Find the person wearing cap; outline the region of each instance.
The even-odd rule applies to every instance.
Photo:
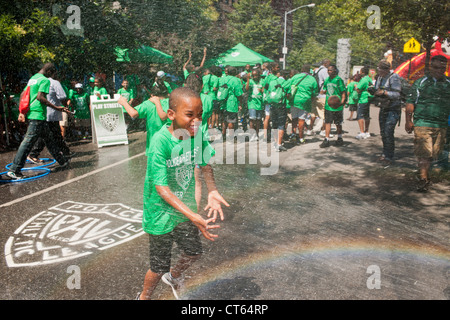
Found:
[[[69,97],[68,105],[71,109],[73,113],[74,119],[74,126],[75,134],[86,139],[90,135],[91,127],[91,117],[89,105],[89,99],[90,95],[87,91],[83,90],[83,86],[80,82],[75,85],[75,89]]]
[[[93,89],[94,91],[95,83],[95,79],[94,77],[90,77],[88,82],[88,86],[85,89],[86,92],[89,96],[92,95]]]
[[[163,71],[158,71],[157,74],[157,76],[153,85],[153,86],[157,85],[158,79],[161,79],[166,87],[168,91],[169,95],[173,90],[173,89],[170,84],[166,81],[166,73]]]
[[[401,97],[400,95],[402,87],[401,81],[398,74],[391,72],[391,65],[384,60],[379,62],[377,69],[378,75],[375,83],[374,104],[380,107],[379,118],[379,124],[383,147],[383,152],[379,160],[380,161],[385,164],[390,164],[393,160],[394,156],[395,144],[394,132],[401,115]]]

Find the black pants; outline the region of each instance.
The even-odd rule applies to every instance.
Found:
[[[48,127],[48,122],[40,120],[30,120],[28,126],[25,136],[20,145],[16,155],[12,164],[9,170],[16,173],[20,172],[24,165],[26,161],[27,156],[39,138],[42,138],[44,141],[44,145],[48,143],[47,147],[50,153],[58,163],[62,165],[67,161],[66,159],[54,143],[51,142],[50,137],[50,131]]]
[[[48,121],[49,136],[47,142],[53,144],[56,148],[62,152],[64,156],[70,156],[70,151],[65,141],[64,141],[59,123],[59,121]],[[40,154],[45,147],[46,143],[42,137],[39,137],[32,149],[29,156],[33,158],[38,158]],[[47,147],[49,150],[48,146]]]

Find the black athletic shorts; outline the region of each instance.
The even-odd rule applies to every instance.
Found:
[[[325,108],[325,123],[340,125],[343,123],[343,111],[334,111],[326,110]]]
[[[179,248],[188,256],[194,256],[202,254],[202,247],[199,230],[191,221],[182,222],[170,232],[162,235],[149,235],[150,243],[150,268],[153,273],[166,273],[170,271],[171,261],[171,255],[173,243],[176,243]]]

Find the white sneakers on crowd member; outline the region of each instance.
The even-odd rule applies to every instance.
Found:
[[[355,138],[359,140],[368,139],[366,138],[370,137],[370,133],[368,133],[360,132]]]

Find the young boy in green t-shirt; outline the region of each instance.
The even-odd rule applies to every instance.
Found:
[[[149,299],[160,280],[171,286],[175,296],[178,300],[177,289],[183,272],[200,257],[202,250],[199,230],[206,239],[213,241],[219,236],[211,233],[211,229],[219,228],[219,225],[209,225],[216,221],[217,213],[223,221],[223,212],[220,204],[229,205],[219,193],[216,187],[212,168],[207,163],[214,154],[214,150],[203,136],[200,128],[202,119],[202,102],[199,94],[186,87],[181,87],[174,90],[170,96],[167,114],[171,122],[170,126],[165,125],[152,138],[145,182],[143,228],[150,236],[150,267],[145,276],[143,291],[139,294],[138,299]],[[208,188],[208,202],[204,211],[208,210],[208,219],[204,219],[197,211],[197,204],[195,198],[194,166],[200,166],[204,180]],[[171,251],[174,241],[183,252],[177,264],[171,267]]]
[[[321,90],[321,94],[326,94],[325,109],[325,117],[324,121],[325,125],[325,138],[319,148],[325,148],[330,146],[330,141],[329,141],[331,129],[331,124],[336,124],[337,133],[338,137],[336,142],[336,146],[342,146],[343,144],[342,132],[343,114],[343,107],[346,101],[347,97],[347,93],[345,85],[342,79],[338,75],[338,68],[334,65],[330,65],[328,68],[328,73],[329,77],[325,79],[323,85],[323,89]],[[337,106],[330,106],[329,101],[331,96],[337,96],[340,100],[340,104]]]
[[[70,109],[72,109],[74,113],[74,129],[77,134],[84,137],[83,139],[87,138],[90,134],[91,128],[91,117],[89,103],[89,93],[83,90],[83,87],[81,83],[77,83],[75,86],[75,90],[71,91],[69,95],[68,105]]]
[[[135,98],[135,93],[133,89],[131,88],[129,88],[129,83],[127,80],[123,80],[122,83],[122,87],[116,92],[119,94],[126,99],[127,99],[127,102],[131,105],[133,105],[133,101]]]

